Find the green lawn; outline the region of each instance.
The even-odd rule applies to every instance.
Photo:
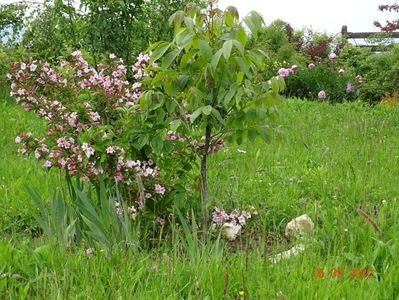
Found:
[[[241,238],[233,244],[213,239],[200,243],[178,230],[170,243],[159,242],[160,246],[150,250],[141,250],[133,246],[128,251],[116,250],[108,254],[99,252],[93,256],[85,256],[82,249],[63,250],[54,246],[47,246],[37,234],[37,227],[31,213],[34,208],[24,188],[26,184],[37,189],[44,197],[48,197],[61,182],[56,172],[47,173],[32,160],[27,161],[16,154],[15,136],[26,128],[37,131],[44,130],[34,117],[8,101],[0,101],[0,141],[1,145],[0,176],[0,208],[2,215],[0,227],[0,293],[3,298],[86,299],[235,299],[242,288],[246,299],[397,299],[399,295],[399,266],[396,259],[399,249],[398,199],[399,195],[399,109],[371,108],[359,103],[336,105],[290,100],[282,106],[280,124],[283,137],[266,144],[260,142],[228,147],[211,158],[210,171],[210,201],[215,205],[227,209],[252,205],[258,207],[259,215],[248,224]],[[273,253],[287,249],[298,242],[286,240],[283,230],[290,219],[306,213],[315,221],[316,229],[312,236],[303,241],[307,250],[301,255],[272,265],[268,258]],[[360,205],[377,221],[382,232],[377,232],[355,209]],[[351,278],[359,273],[353,268],[371,268],[373,276],[366,278]],[[320,267],[326,272],[324,278],[318,278],[320,274]],[[337,269],[336,275],[343,275],[335,278],[330,274],[333,269]],[[374,216],[374,205],[378,206],[378,215]]]

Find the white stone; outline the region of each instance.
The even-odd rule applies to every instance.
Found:
[[[292,220],[287,224],[285,232],[285,235],[289,237],[296,237],[305,235],[312,232],[314,229],[314,224],[310,218],[307,214],[304,214]]]
[[[241,230],[242,226],[240,225],[235,225],[231,223],[227,222],[229,223],[224,223],[222,227],[222,232],[223,236],[227,238],[230,241],[234,241],[237,237]]]
[[[297,256],[302,252],[305,250],[305,246],[302,244],[298,244],[300,245],[295,246],[288,250],[275,255],[276,256],[271,257],[270,260],[273,263],[277,263],[282,259],[288,259],[288,258]]]

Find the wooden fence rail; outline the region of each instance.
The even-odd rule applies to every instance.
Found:
[[[395,39],[399,39],[399,32],[391,32],[387,33],[379,32],[348,32],[348,28],[345,24],[343,27],[342,25],[341,33],[342,37],[346,39],[346,40],[351,39],[366,39],[372,37],[377,36],[382,33],[388,38]],[[385,51],[392,47],[392,45],[375,45],[365,44],[361,44],[356,46],[364,48],[370,48],[372,52],[376,52]]]

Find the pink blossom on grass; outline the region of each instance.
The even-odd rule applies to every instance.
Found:
[[[325,91],[323,90],[321,90],[318,94],[318,98],[321,99],[325,99],[327,95]]]

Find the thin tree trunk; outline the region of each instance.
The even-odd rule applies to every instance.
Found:
[[[209,124],[206,126],[205,137],[205,143],[201,159],[201,204],[203,212],[203,229],[205,228],[207,220],[207,213],[206,206],[208,199],[208,194],[207,173],[207,160],[211,139],[211,128]]]

